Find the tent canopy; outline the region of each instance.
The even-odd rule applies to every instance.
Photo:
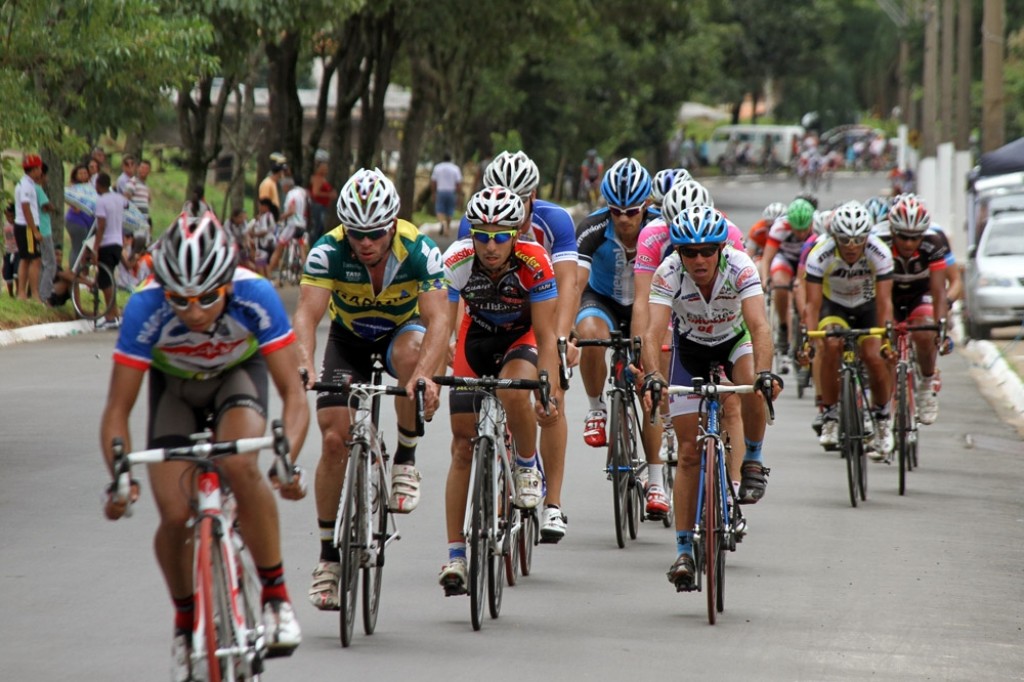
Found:
[[[1020,138],[997,149],[982,155],[980,161],[980,171],[977,177],[986,177],[1024,171],[1024,138]]]

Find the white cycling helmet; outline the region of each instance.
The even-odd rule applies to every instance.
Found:
[[[813,233],[820,236],[826,234],[828,229],[828,222],[831,212],[832,211],[820,210],[813,211],[812,226]]]
[[[538,169],[535,163],[522,151],[513,152],[503,151],[495,157],[485,170],[483,179],[485,187],[500,186],[509,189],[521,197],[526,197],[538,187],[540,179]]]
[[[898,200],[894,203],[889,211],[888,217],[891,231],[895,234],[914,236],[921,236],[930,226],[930,213],[923,203],[915,194],[900,195]]]
[[[391,225],[399,212],[400,200],[395,186],[380,169],[359,169],[344,185],[339,193],[337,204],[337,215],[344,227],[356,230],[364,230]]]
[[[665,195],[662,205],[661,212],[666,223],[670,223],[684,211],[695,206],[701,206],[714,207],[713,200],[707,188],[700,183],[692,179],[687,181],[675,183]]]
[[[829,226],[830,232],[834,237],[857,238],[866,237],[870,234],[874,224],[874,220],[867,208],[859,201],[848,201],[834,210]]]
[[[655,206],[660,207],[664,201],[664,197],[674,184],[681,183],[692,179],[690,173],[684,168],[669,168],[658,171],[654,176],[651,193],[651,198]]]
[[[465,216],[471,225],[498,225],[512,227],[519,227],[525,219],[525,206],[522,200],[516,193],[507,188],[499,186],[492,186],[479,191],[472,196],[467,206]]]
[[[195,296],[211,291],[232,281],[237,261],[237,249],[227,230],[222,227],[213,213],[208,211],[198,218],[182,213],[162,237],[153,255],[153,265],[155,277],[165,290],[180,296]]]
[[[773,222],[787,213],[788,205],[782,202],[772,202],[763,210],[762,217],[769,222]]]

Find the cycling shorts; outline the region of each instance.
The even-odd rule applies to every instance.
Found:
[[[792,279],[798,267],[798,262],[791,259],[781,252],[777,252],[773,258],[770,268],[770,274],[774,275],[777,272],[784,272]]]
[[[935,316],[933,302],[930,294],[923,293],[912,298],[895,302],[894,309],[894,320],[897,322],[902,322],[910,320],[919,320],[923,318],[930,318],[934,320]]]
[[[465,315],[459,334],[453,366],[453,375],[463,377],[499,376],[503,367],[511,360],[523,359],[537,366],[537,351],[535,335],[532,329],[496,334],[472,323],[469,317]],[[450,414],[477,413],[484,393],[465,387],[451,387],[450,392]]]
[[[98,259],[101,264],[106,265],[109,269],[109,273],[114,273],[121,261],[123,246],[116,244],[100,246],[98,254]],[[100,269],[97,278],[97,282],[100,289],[105,289],[113,285],[113,282],[107,271]]]
[[[175,377],[151,367],[149,383],[149,412],[147,448],[174,447],[191,444],[190,435],[205,430],[211,417],[214,433],[224,413],[233,408],[247,408],[255,410],[261,418],[266,419],[268,408],[268,370],[264,356],[257,354],[244,362],[213,378],[200,380]]]
[[[710,382],[710,370],[713,364],[720,364],[727,379],[731,380],[735,363],[742,357],[753,353],[752,344],[749,332],[745,332],[719,344],[709,346],[678,338],[674,340],[668,380],[671,385],[679,385],[690,386],[694,377],[700,377]],[[673,417],[698,413],[700,404],[700,396],[679,394],[670,397],[669,413]]]
[[[828,299],[823,299],[819,317],[818,329],[823,331],[828,325],[836,324],[850,328],[867,328],[876,326],[877,314],[876,302],[872,300],[855,307],[846,307],[833,302]]]
[[[632,313],[632,307],[620,304],[596,292],[588,285],[582,292],[579,311],[575,320],[576,325],[588,317],[597,317],[607,324],[609,331],[620,329],[625,337],[629,337]]]
[[[394,342],[401,335],[408,332],[425,333],[425,328],[418,317],[412,317],[381,338],[373,341],[367,341],[347,331],[340,324],[332,323],[327,340],[319,381],[331,383],[342,383],[349,375],[354,382],[364,383],[370,381],[373,367],[373,356],[378,354],[382,359],[385,371],[393,377],[397,376],[391,361]],[[317,410],[333,407],[348,407],[348,397],[338,393],[321,392],[317,394],[316,405]]]

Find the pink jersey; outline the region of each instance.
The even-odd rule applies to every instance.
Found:
[[[662,218],[650,222],[640,232],[637,245],[637,252],[634,264],[634,273],[642,272],[653,274],[671,251],[671,245],[668,226]],[[728,234],[727,243],[739,251],[745,251],[743,236],[742,232],[737,226],[727,219],[728,227]]]

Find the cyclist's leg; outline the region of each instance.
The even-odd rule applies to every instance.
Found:
[[[912,333],[912,341],[915,347],[920,383],[917,389],[916,407],[919,419],[924,424],[934,423],[937,418],[938,410],[937,392],[940,382],[936,381],[937,369],[938,343],[937,332],[924,331]],[[931,302],[923,302],[910,312],[909,320],[910,326],[934,324],[935,318]]]
[[[587,414],[585,418],[584,437],[585,442],[593,447],[603,447],[607,442],[606,426],[607,420],[607,408],[604,397],[604,389],[607,376],[606,349],[599,347],[585,347],[580,349],[580,359],[579,368],[589,405]],[[610,330],[618,328],[620,318],[609,301],[587,286],[581,297],[580,310],[575,320],[575,326],[578,336],[583,339],[610,339]]]
[[[788,351],[788,331],[790,312],[790,292],[789,288],[793,280],[794,271],[792,266],[782,253],[778,253],[773,259],[770,270],[772,283],[773,306],[776,317],[777,338],[772,341],[781,346],[779,350],[784,354]]]

